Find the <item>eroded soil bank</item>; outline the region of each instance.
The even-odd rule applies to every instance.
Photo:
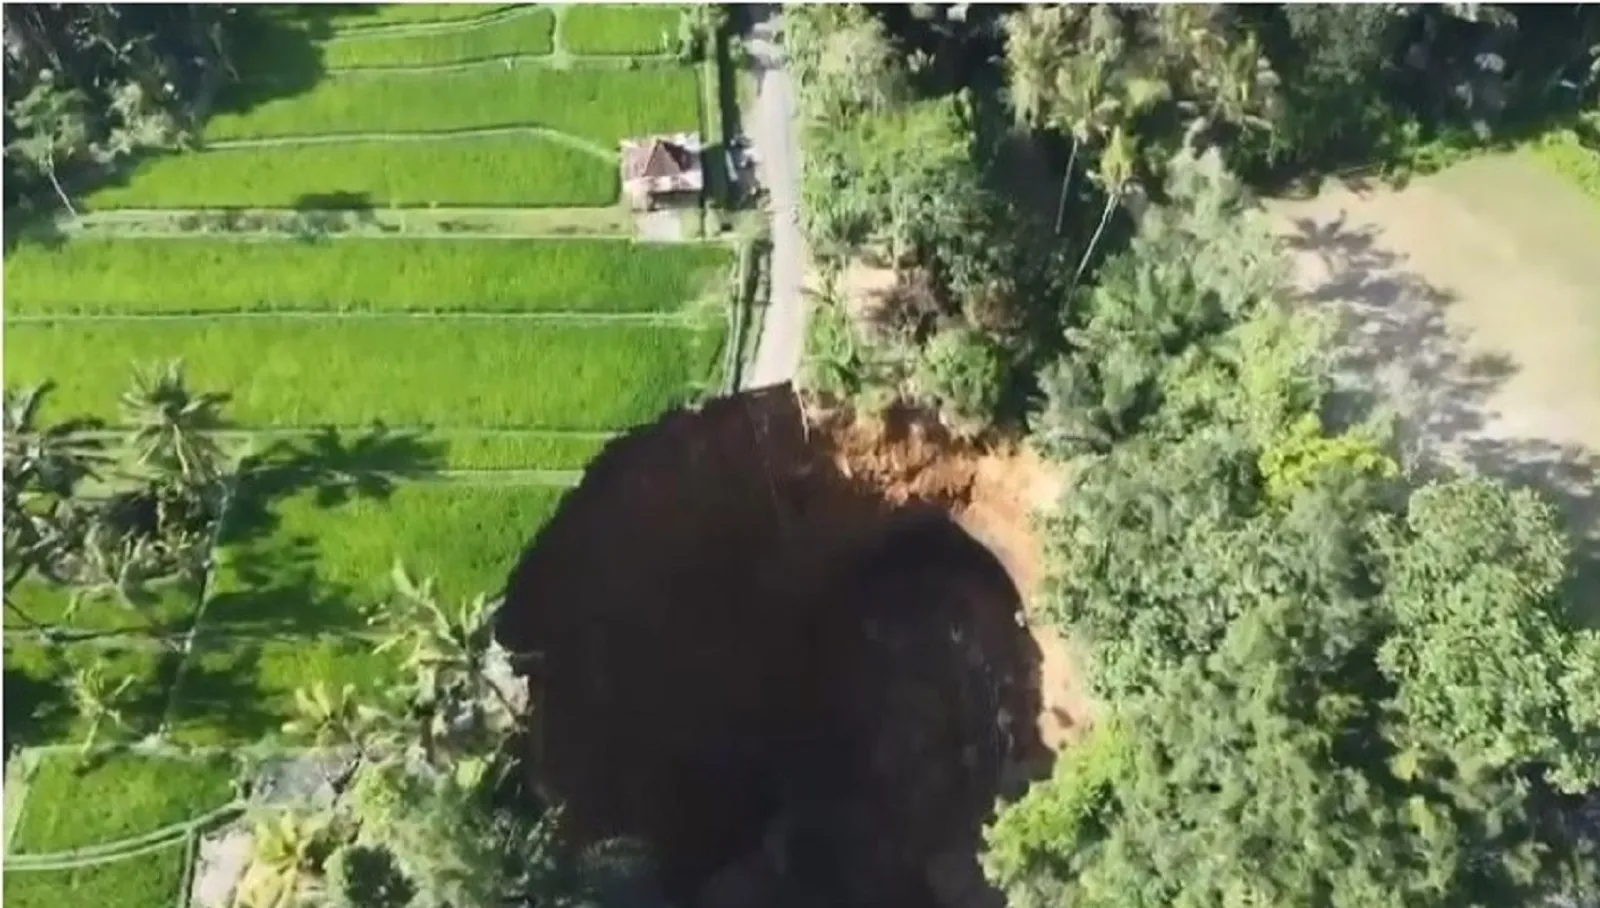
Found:
[[[691,905],[963,906],[991,899],[976,866],[979,832],[998,794],[1013,791],[1089,718],[1064,642],[1023,622],[1022,603],[1039,579],[1030,515],[1035,500],[1055,494],[1045,470],[1027,456],[955,443],[928,421],[905,414],[869,427],[837,412],[807,419],[786,386],[719,400],[699,411],[674,413],[609,445],[533,544],[512,577],[498,633],[507,647],[527,654],[538,729],[534,766],[542,786],[564,802],[569,826],[582,839],[635,835],[654,847],[672,898]]]

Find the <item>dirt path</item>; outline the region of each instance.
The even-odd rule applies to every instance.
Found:
[[[1478,160],[1396,191],[1382,186],[1328,186],[1315,199],[1271,202],[1291,246],[1296,290],[1312,305],[1329,307],[1343,319],[1342,379],[1360,404],[1386,400],[1400,415],[1401,436],[1407,464],[1424,470],[1453,463],[1551,492],[1576,533],[1580,567],[1591,591],[1600,585],[1600,385],[1600,216],[1586,200],[1524,158],[1502,156]],[[1588,619],[1600,622],[1600,596],[1591,595]]]

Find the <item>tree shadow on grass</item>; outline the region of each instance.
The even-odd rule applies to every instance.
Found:
[[[310,491],[319,507],[337,507],[357,498],[387,499],[399,482],[424,478],[437,473],[444,465],[445,444],[409,430],[393,430],[379,424],[358,434],[323,425],[308,436],[275,439],[262,451],[241,463],[241,490],[231,507],[221,542],[225,544],[269,533],[277,526],[269,507],[273,501]]]
[[[36,246],[48,249],[56,249],[68,241],[68,235],[53,211],[25,211],[20,208],[9,208],[4,212],[3,229],[3,252],[8,255],[23,246]]]
[[[327,74],[321,41],[333,35],[328,12],[309,7],[288,9],[265,5],[240,6],[229,26],[227,36],[233,52],[227,74],[230,80],[215,95],[209,113],[244,113],[265,103],[311,91]]]
[[[9,755],[23,748],[63,739],[68,735],[74,717],[64,674],[44,675],[32,673],[7,664],[4,669],[3,735],[5,753]]]
[[[256,648],[200,635],[195,642],[200,655],[190,659],[174,702],[173,725],[182,736],[195,737],[197,726],[204,729],[203,738],[228,741],[253,740],[281,731],[282,716],[262,708],[263,697],[258,684],[260,655]]]
[[[1291,250],[1319,255],[1327,278],[1302,292],[1300,299],[1313,307],[1335,309],[1341,320],[1337,360],[1338,389],[1328,408],[1332,424],[1345,427],[1386,409],[1398,418],[1398,456],[1418,482],[1454,475],[1464,469],[1539,491],[1556,505],[1572,541],[1574,572],[1569,593],[1576,621],[1600,628],[1600,453],[1569,443],[1532,436],[1506,436],[1492,398],[1518,370],[1518,364],[1506,353],[1470,353],[1464,331],[1447,323],[1446,312],[1455,297],[1405,267],[1403,255],[1386,247],[1377,229],[1350,227],[1342,217],[1323,223],[1301,218],[1288,242]]]
[[[1343,213],[1322,223],[1309,218],[1298,218],[1286,243],[1292,253],[1315,256],[1324,273],[1314,286],[1300,288],[1299,303],[1334,316],[1337,322],[1335,357],[1336,388],[1327,413],[1334,425],[1347,426],[1388,409],[1399,419],[1399,451],[1403,464],[1416,465],[1438,459],[1440,450],[1485,425],[1488,398],[1516,369],[1504,356],[1471,356],[1463,349],[1465,338],[1449,325],[1445,315],[1455,296],[1406,267],[1403,256],[1385,244],[1377,228],[1349,225]]]
[[[357,630],[365,626],[364,608],[375,604],[360,601],[358,590],[326,578],[320,568],[321,540],[305,534],[282,535],[278,506],[289,497],[309,495],[318,508],[337,508],[359,499],[386,500],[400,482],[425,478],[442,467],[444,444],[426,440],[419,433],[376,427],[358,434],[324,427],[308,437],[280,438],[241,464],[241,480],[219,541],[223,552],[218,586],[207,605],[206,624],[236,631],[302,633]]]

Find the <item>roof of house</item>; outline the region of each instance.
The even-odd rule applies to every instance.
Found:
[[[627,146],[624,151],[622,166],[624,179],[683,177],[699,169],[694,153],[679,144],[663,139],[657,138],[644,143]]]

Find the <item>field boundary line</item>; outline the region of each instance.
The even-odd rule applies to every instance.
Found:
[[[448,436],[465,435],[485,435],[493,437],[507,437],[527,435],[543,435],[590,438],[613,438],[633,431],[634,425],[615,429],[568,429],[556,427],[522,426],[415,425],[361,424],[302,424],[264,425],[256,427],[239,427],[222,431],[237,436],[249,436],[283,434],[297,435],[319,433],[331,428],[339,432],[436,433]],[[100,435],[107,438],[119,438],[134,430],[130,427],[112,425],[93,430],[90,436]]]
[[[581,480],[584,470],[529,467],[509,467],[505,468],[449,468],[423,471],[401,477],[399,482],[421,484],[448,484],[490,486],[542,486],[571,487]],[[322,472],[314,468],[299,469],[267,465],[241,472],[243,476],[259,473],[317,476]],[[375,469],[367,472],[379,474],[395,472]],[[359,469],[339,471],[357,474],[364,472]]]
[[[261,437],[317,435],[332,429],[336,433],[352,432],[397,434],[425,434],[433,437],[468,436],[509,437],[547,437],[604,441],[626,434],[626,430],[607,431],[547,429],[488,428],[484,429],[464,428],[436,431],[423,427],[376,425],[314,425],[301,427],[232,428],[211,431],[213,436],[231,440],[248,440]],[[134,430],[92,429],[76,433],[81,438],[114,440],[123,438]],[[17,438],[33,438],[38,433],[18,433]]]
[[[325,208],[281,206],[223,205],[204,207],[175,206],[171,207],[113,207],[81,210],[77,218],[60,224],[66,230],[74,223],[91,224],[98,222],[191,216],[200,217],[230,215],[272,217],[303,216],[307,217],[348,216],[394,211],[422,213],[437,217],[488,217],[521,213],[536,213],[541,214],[602,211],[616,207],[620,202],[592,206],[578,205],[458,205],[421,202],[397,206],[376,203],[363,207]],[[585,235],[561,234],[575,238],[589,238]],[[598,234],[597,237],[614,237],[618,234]]]
[[[521,52],[447,62],[423,64],[376,64],[334,67],[326,71],[334,77],[358,76],[410,75],[423,76],[460,71],[498,62],[511,68],[526,66],[554,71],[624,69],[633,66],[648,68],[665,66],[678,62],[673,55],[660,53],[603,55],[593,54],[563,54],[553,51],[541,54]],[[262,80],[249,80],[253,83],[271,84]]]
[[[191,901],[195,873],[199,858],[200,842],[199,837],[191,833],[186,837],[184,842],[185,852],[179,888],[175,899],[173,908],[189,908]]]
[[[253,625],[247,624],[234,626],[222,622],[214,629],[202,631],[196,638],[204,651],[239,645],[260,645],[268,643],[344,642],[362,642],[376,644],[381,638],[373,633],[357,629],[324,628],[298,631],[286,626]],[[109,646],[145,649],[167,648],[170,641],[178,635],[163,635],[132,629],[74,632],[80,635],[67,642],[92,646]],[[38,750],[59,748],[64,751],[81,752],[81,742],[56,745],[39,745]],[[11,632],[18,635],[39,635],[37,631],[19,631]],[[138,749],[131,743],[116,749]],[[160,756],[161,750],[147,751]]]
[[[220,756],[231,756],[244,753],[254,756],[304,757],[325,753],[338,753],[341,748],[310,745],[287,745],[267,740],[248,742],[242,747],[238,743],[211,745],[184,745],[164,740],[145,739],[136,742],[99,745],[88,752],[97,755],[110,755],[129,752],[178,760],[205,760]],[[81,744],[74,743],[32,745],[28,750],[40,753],[83,752]]]
[[[524,134],[535,135],[613,161],[620,157],[620,151],[609,148],[599,142],[538,123],[514,123],[447,130],[322,133],[291,134],[272,136],[245,136],[214,140],[202,139],[197,151],[281,147],[358,142],[399,142],[426,141]]]
[[[155,841],[112,854],[96,855],[80,858],[63,858],[49,863],[25,860],[23,855],[8,855],[4,868],[6,873],[16,872],[23,873],[69,870],[115,863],[157,852],[169,848],[177,848],[191,838],[187,832],[179,836]]]
[[[208,558],[205,572],[201,580],[197,604],[183,637],[178,664],[174,671],[166,703],[154,735],[159,738],[165,736],[170,726],[180,690],[194,654],[194,641],[202,625],[212,586],[215,581],[221,536],[234,498],[238,490],[239,464],[235,463],[233,472],[223,493],[223,499],[207,548]]]
[[[223,805],[192,818],[174,823],[128,838],[61,851],[40,853],[19,853],[7,855],[6,870],[56,870],[95,865],[142,853],[154,846],[168,845],[187,838],[197,830],[243,810],[249,805],[245,801],[236,798]]]
[[[694,315],[685,311],[623,312],[588,312],[564,310],[540,312],[447,311],[315,310],[230,310],[171,312],[122,313],[104,312],[8,315],[6,321],[11,324],[45,324],[59,322],[142,322],[211,320],[222,321],[275,319],[347,321],[412,320],[426,321],[477,320],[528,321],[602,326],[610,324],[636,324],[666,327],[693,327]]]
[[[32,775],[37,761],[34,747],[23,747],[6,763],[4,774],[4,840],[2,853],[9,860],[16,832],[20,826],[27,804]]]
[[[498,9],[492,9],[477,17],[428,21],[358,25],[334,28],[328,38],[322,39],[322,43],[341,43],[395,37],[404,37],[412,34],[427,36],[471,31],[544,13],[555,16],[554,10],[543,4],[508,4]]]
[[[366,232],[355,230],[311,234],[282,231],[237,232],[221,231],[145,230],[139,229],[121,230],[100,226],[77,226],[66,231],[84,236],[158,240],[181,239],[215,239],[241,243],[305,243],[308,238],[317,243],[364,239],[383,242],[424,240],[430,242],[473,241],[535,241],[554,242],[574,240],[597,240],[611,242],[629,242],[643,246],[696,246],[731,245],[733,241],[723,237],[707,237],[687,239],[654,239],[629,233],[473,232],[417,231],[387,233]]]
[[[402,36],[413,33],[420,34],[445,33],[462,28],[464,24],[475,26],[504,19],[521,17],[539,9],[551,9],[545,5],[504,4],[477,17],[414,22],[359,24],[335,28],[329,41],[348,40],[358,40],[364,38]]]

